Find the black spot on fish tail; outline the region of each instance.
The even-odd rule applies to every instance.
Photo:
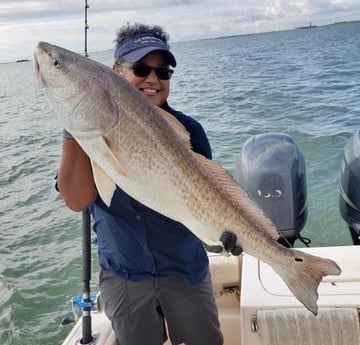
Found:
[[[341,271],[340,267],[333,261],[329,259],[316,256],[293,249],[286,249],[291,256],[291,260],[285,264],[282,259],[277,262],[269,263],[282,278],[297,299],[310,311],[315,315],[317,314],[318,310],[317,302],[318,298],[318,287],[324,276],[331,275],[339,275]]]

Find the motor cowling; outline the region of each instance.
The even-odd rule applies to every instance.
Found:
[[[359,128],[346,144],[344,150],[341,171],[339,201],[339,207],[341,216],[347,224],[350,231],[353,243],[359,245],[360,243],[360,130]]]
[[[275,133],[266,133],[253,136],[246,141],[237,160],[235,171],[234,178],[240,185],[259,206],[272,221],[286,240],[281,242],[286,245],[293,245],[305,225],[307,218],[307,202],[306,179],[305,161],[303,155],[291,137],[285,134]]]

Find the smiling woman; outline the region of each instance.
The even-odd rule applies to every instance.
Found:
[[[81,170],[87,176],[93,173],[98,197],[89,207],[95,220],[98,242],[113,244],[103,252],[105,245],[99,247],[100,264],[103,270],[111,272],[117,278],[133,281],[144,280],[147,284],[150,270],[152,276],[170,276],[179,273],[176,268],[183,258],[176,255],[173,260],[165,260],[167,269],[161,274],[162,258],[167,249],[151,245],[151,236],[156,233],[151,223],[158,224],[156,218],[146,211],[147,207],[173,220],[181,223],[198,238],[208,244],[219,242],[224,238],[220,234],[227,230],[233,232],[240,242],[234,241],[236,245],[270,265],[280,275],[294,295],[313,313],[317,313],[317,288],[323,276],[340,274],[341,270],[333,261],[316,257],[282,247],[277,243],[278,233],[274,225],[240,187],[234,183],[222,168],[211,161],[193,153],[187,143],[182,142],[184,129],[180,130],[175,118],[169,114],[165,116],[150,104],[134,88],[121,78],[116,78],[114,74],[105,67],[63,49],[49,45],[40,45],[37,52],[41,75],[45,80],[50,101],[60,109],[66,109],[68,113],[57,112],[66,129],[73,133],[82,148],[90,158],[92,167],[82,159],[85,164],[77,165],[81,157],[73,155],[65,139],[63,157],[59,172],[59,189],[65,201],[78,198],[80,193],[74,192],[74,187],[83,184],[82,188],[87,191],[94,191],[94,183],[85,183],[75,170]],[[149,240],[143,245],[153,253],[156,264],[146,256],[142,259],[150,267],[141,273],[140,267],[122,257],[131,246],[123,244],[133,240],[134,234],[119,243],[120,234],[126,235],[132,226],[139,235],[144,229]],[[145,228],[140,229],[129,221],[118,207],[122,197],[130,201],[132,197],[143,206],[134,210],[144,209],[142,216],[148,215]],[[206,257],[203,268],[198,269],[199,260],[187,262],[187,269],[192,265],[199,271],[184,275],[191,284],[202,282],[204,271],[208,271]],[[106,304],[112,305],[113,290],[105,284],[111,280],[100,278],[100,285]],[[150,75],[134,85],[144,92],[154,84],[158,86],[159,80],[154,73],[150,82]],[[109,228],[115,214],[127,224],[113,222],[111,232],[117,225],[119,230],[109,237]],[[178,232],[176,247],[180,247],[179,239],[185,239],[184,250],[190,246],[191,239]],[[119,329],[115,329],[118,338],[126,336],[122,317],[119,321]],[[62,71],[52,65],[54,56],[60,56],[63,62]],[[153,51],[147,52],[142,60],[153,54],[161,54],[158,46],[153,46]],[[105,310],[115,326],[113,309]],[[81,81],[87,80],[83,75],[90,71],[92,75],[85,86]],[[78,90],[82,90],[76,98],[73,91],[70,98],[68,89]],[[224,252],[241,253],[232,247],[229,251],[224,243]],[[167,240],[170,246],[175,237],[169,236]],[[200,250],[202,243],[191,243]],[[170,229],[179,227],[169,222]],[[157,195],[158,190],[162,190],[161,197]],[[135,245],[130,252],[135,253]],[[176,206],[171,203],[177,199]],[[52,79],[50,84],[45,79]],[[116,256],[118,261],[114,266]]]
[[[116,43],[116,47],[114,55],[115,62],[113,66],[113,70],[122,75],[134,86],[139,90],[155,105],[161,107],[166,103],[170,90],[170,79],[173,72],[168,66],[176,67],[176,61],[174,56],[171,52],[168,42],[169,36],[158,26],[151,27],[141,24],[136,24],[131,26],[129,25],[123,27],[117,32]]]
[[[211,149],[204,130],[200,124],[190,117],[172,109],[167,102],[170,90],[171,66],[176,67],[176,61],[167,42],[168,37],[161,27],[141,24],[127,25],[118,30],[113,72],[107,67],[58,47],[43,43],[38,46],[36,53],[40,73],[50,100],[55,106],[66,130],[75,138],[64,137],[62,158],[58,175],[58,188],[67,205],[74,210],[89,208],[94,221],[94,227],[99,245],[100,281],[101,293],[105,303],[105,312],[110,320],[119,343],[160,344],[167,338],[165,319],[173,342],[222,344],[222,340],[208,267],[208,258],[202,241],[186,227],[186,223],[178,224],[184,207],[174,204],[180,193],[169,180],[168,157],[174,155],[173,148],[177,148],[182,154],[192,155],[191,148],[200,155],[211,159]],[[234,243],[226,249],[235,253],[236,235]],[[54,59],[61,59],[62,63],[54,68]],[[190,303],[188,297],[189,293],[193,296]],[[221,245],[220,234],[216,240]],[[184,193],[192,195],[188,188]],[[188,325],[200,324],[195,328]],[[148,200],[145,195],[154,196]],[[123,304],[124,300],[132,302]]]

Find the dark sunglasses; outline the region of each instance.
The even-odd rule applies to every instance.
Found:
[[[148,76],[151,72],[152,71],[154,71],[157,77],[162,80],[169,80],[171,77],[174,71],[173,70],[166,67],[153,67],[146,65],[142,63],[132,63],[134,64],[129,64],[129,66],[128,67],[132,69],[135,76],[144,78]]]

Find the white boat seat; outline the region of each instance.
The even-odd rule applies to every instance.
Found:
[[[304,309],[292,309],[261,310],[257,311],[257,316],[255,329],[259,334],[263,345],[327,345],[331,344],[356,345],[360,345],[359,317],[357,308],[320,308],[317,316]]]
[[[222,255],[213,254],[209,254],[209,259],[210,269],[213,285],[216,295],[226,288],[233,287],[240,287],[241,265],[242,256],[231,256],[227,257]]]

